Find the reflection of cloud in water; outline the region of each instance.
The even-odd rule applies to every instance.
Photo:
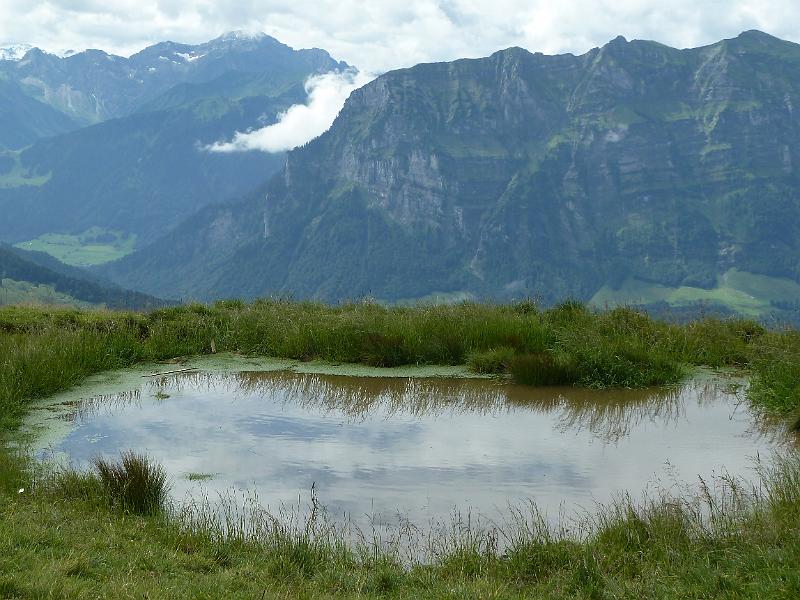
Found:
[[[714,382],[651,390],[593,390],[519,387],[496,380],[382,379],[272,372],[268,373],[190,373],[148,380],[134,393],[89,402],[79,408],[74,431],[57,447],[82,463],[98,452],[113,455],[125,447],[148,452],[163,463],[174,478],[176,498],[198,486],[181,476],[192,471],[217,474],[202,487],[215,492],[234,487],[256,490],[262,502],[274,508],[306,495],[313,483],[332,513],[366,514],[404,512],[416,523],[447,514],[455,505],[489,513],[512,502],[534,498],[543,510],[554,514],[562,504],[590,506],[623,490],[640,491],[670,464],[677,477],[689,480],[726,468],[733,473],[746,473],[751,455],[769,452],[770,445],[754,427],[754,417],[744,409],[734,410],[734,397]]]

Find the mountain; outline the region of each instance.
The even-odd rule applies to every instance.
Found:
[[[248,35],[241,32],[232,32],[205,43],[197,45],[162,42],[149,47],[127,58],[110,54],[100,50],[87,50],[62,57],[34,48],[29,49],[20,60],[0,60],[0,78],[20,83],[29,95],[58,110],[84,125],[129,115],[178,84],[210,82],[230,72],[270,73],[274,89],[294,84],[311,73],[347,68],[347,64],[335,62],[325,51],[317,49],[295,50],[264,34]]]
[[[388,73],[353,93],[328,133],[288,154],[286,167],[263,188],[241,201],[208,207],[149,247],[110,266],[108,272],[119,282],[165,296],[202,299],[277,294],[333,300],[371,296],[383,299],[540,296],[546,302],[573,296],[587,300],[633,302],[648,294],[655,301],[730,300],[756,312],[800,291],[800,120],[800,46],[753,31],[706,47],[680,50],[653,42],[616,39],[581,56],[548,56],[514,47],[481,59],[421,65]]]
[[[165,41],[126,59],[92,50],[62,58],[33,49],[18,62],[0,61],[0,78],[4,69],[19,80],[18,85],[9,74],[8,83],[41,91],[41,101],[31,96],[21,96],[67,120],[71,118],[100,122],[40,140],[23,149],[0,151],[0,210],[6,217],[0,221],[0,240],[44,250],[77,264],[114,257],[154,240],[209,202],[243,195],[282,167],[284,155],[256,153],[233,155],[207,152],[204,146],[242,131],[270,124],[289,106],[306,100],[304,81],[313,74],[348,68],[321,50],[294,50],[269,37],[230,34],[194,47]],[[89,236],[94,247],[97,232],[111,251],[87,257],[83,241]],[[4,105],[0,80],[0,121],[24,104],[21,100]],[[30,129],[35,121],[23,119]]]
[[[4,304],[25,302],[87,306],[103,305],[110,308],[127,309],[146,309],[167,305],[164,301],[144,294],[128,291],[71,267],[62,264],[46,254],[25,251],[0,244],[0,305]]]
[[[17,84],[0,78],[0,150],[20,148],[28,145],[41,138],[59,134],[75,129],[79,126],[71,118],[48,105],[24,93]]]

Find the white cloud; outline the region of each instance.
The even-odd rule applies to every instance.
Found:
[[[197,44],[230,30],[263,31],[294,47],[320,47],[368,72],[380,72],[417,63],[487,55],[496,50],[514,45],[548,53],[568,52],[582,53],[621,34],[630,39],[652,39],[678,47],[702,45],[754,28],[791,40],[800,41],[800,3],[795,0],[572,0],[563,3],[546,0],[383,0],[369,3],[357,0],[208,0],[0,0],[0,44],[29,42],[49,50],[95,47],[125,55],[163,39]]]
[[[306,104],[296,104],[280,114],[276,123],[254,131],[236,133],[230,142],[218,142],[207,147],[208,151],[225,153],[256,150],[273,153],[289,150],[304,144],[325,132],[330,127],[352,91],[369,82],[373,77],[362,72],[350,71],[344,73],[334,72],[312,76],[306,81],[305,86],[308,97]]]

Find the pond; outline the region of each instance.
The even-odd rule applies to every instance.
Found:
[[[586,510],[628,491],[635,497],[653,487],[679,494],[685,485],[727,474],[752,479],[755,456],[766,457],[786,443],[784,435],[767,427],[749,412],[735,381],[713,376],[665,389],[596,391],[573,388],[531,388],[497,380],[460,378],[360,377],[289,371],[197,371],[152,377],[130,376],[114,393],[100,394],[97,387],[43,403],[32,418],[47,435],[39,435],[38,451],[66,458],[77,466],[87,466],[94,455],[116,456],[125,448],[146,453],[161,462],[170,474],[174,498],[246,492],[257,495],[259,503],[272,511],[307,500],[312,487],[330,514],[366,523],[401,516],[413,523],[423,524],[447,518],[456,509],[495,519],[511,506],[532,501],[549,516]]]

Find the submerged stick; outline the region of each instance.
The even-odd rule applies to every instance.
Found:
[[[151,377],[164,376],[162,375],[181,373],[191,371],[196,371],[196,368],[185,368],[183,369],[173,370],[159,373],[147,374],[142,375],[142,377]]]

